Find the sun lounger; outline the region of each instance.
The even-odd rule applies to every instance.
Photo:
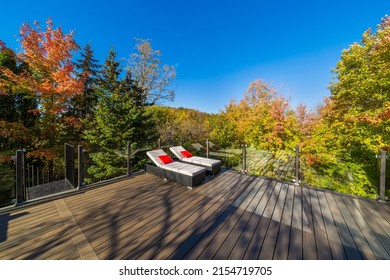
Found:
[[[190,188],[192,188],[200,184],[205,180],[206,174],[206,169],[202,167],[172,160],[161,148],[157,150],[149,151],[147,153],[148,157],[152,160],[155,166],[147,164],[145,164],[145,170],[146,172],[163,178],[172,181],[182,184]]]
[[[222,164],[220,160],[211,159],[202,157],[194,156],[186,150],[181,146],[177,146],[175,147],[171,147],[170,149],[175,156],[181,161],[185,163],[188,163],[204,167],[206,168],[208,174],[212,174],[214,175],[220,172],[221,168],[221,164]]]

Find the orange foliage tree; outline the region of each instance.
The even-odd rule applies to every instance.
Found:
[[[82,94],[83,86],[82,80],[77,78],[72,59],[72,52],[80,49],[73,38],[73,31],[69,34],[64,34],[61,27],[54,29],[52,21],[50,17],[46,22],[46,29],[42,30],[37,22],[34,23],[35,29],[29,24],[23,24],[20,30],[21,40],[23,51],[20,55],[21,59],[28,64],[30,74],[27,83],[39,99],[41,105],[37,111],[41,114],[55,116],[62,115],[68,110],[70,98],[78,94]]]
[[[66,34],[63,32],[61,27],[55,29],[51,17],[46,22],[46,27],[43,31],[38,22],[35,22],[33,26],[24,23],[20,29],[21,43],[23,51],[19,54],[19,58],[28,65],[27,70],[18,75],[10,75],[11,80],[14,80],[16,84],[23,85],[31,94],[31,98],[37,99],[39,105],[35,111],[39,118],[37,130],[38,131],[35,146],[38,148],[53,148],[62,146],[63,142],[68,140],[71,136],[72,127],[81,125],[80,120],[67,115],[71,106],[70,99],[83,92],[83,81],[77,77],[72,60],[73,52],[80,49],[73,38],[73,32]]]

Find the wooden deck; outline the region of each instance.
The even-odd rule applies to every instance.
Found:
[[[192,190],[149,174],[144,174],[70,196],[0,214],[0,259],[278,259],[390,259],[390,206],[371,200],[357,198],[317,189],[302,187],[270,179],[245,175],[229,170],[209,179],[204,184]]]

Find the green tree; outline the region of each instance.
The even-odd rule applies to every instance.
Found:
[[[220,112],[219,114],[211,115],[208,122],[209,127],[210,131],[210,139],[219,145],[224,148],[240,147],[240,144],[245,140],[237,134],[237,130],[236,123],[229,120],[228,112]]]
[[[97,180],[101,180],[125,174],[126,164],[126,145],[127,141],[131,141],[134,148],[141,145],[140,142],[156,141],[156,135],[150,115],[145,113],[145,107],[143,97],[143,91],[135,83],[131,77],[131,73],[128,72],[122,80],[120,77],[121,73],[120,64],[116,59],[116,53],[112,48],[102,67],[99,91],[99,99],[95,113],[94,121],[90,123],[85,133],[85,137],[91,146],[91,150],[90,157],[94,164],[88,168],[88,172]]]
[[[100,67],[98,63],[98,60],[94,58],[94,52],[90,44],[86,44],[81,53],[81,59],[78,59],[75,65],[78,70],[78,76],[83,80],[84,84],[84,90],[82,94],[75,97],[74,104],[74,115],[84,120],[92,118],[94,110],[97,104],[98,97],[96,92],[96,88],[98,83],[98,76]]]
[[[99,83],[99,89],[101,94],[105,95],[109,95],[119,89],[120,83],[120,76],[122,72],[121,66],[119,61],[117,61],[117,54],[113,47],[111,48],[107,57],[100,71],[100,75],[98,83]]]
[[[303,156],[309,167],[304,175],[310,184],[356,195],[372,197],[376,194],[377,174],[377,161],[375,156],[379,149],[389,147],[390,141],[390,17],[385,17],[374,32],[370,29],[364,32],[360,43],[354,43],[342,52],[341,58],[333,70],[334,76],[330,86],[331,95],[320,110],[320,117],[313,127],[311,136],[303,142]]]
[[[0,129],[2,132],[0,136],[2,144],[2,150],[7,149],[13,150],[17,148],[27,147],[31,141],[31,131],[34,126],[37,117],[30,111],[37,109],[37,101],[31,97],[29,93],[12,80],[8,78],[10,71],[14,76],[19,76],[22,72],[26,70],[26,64],[20,61],[16,54],[1,41],[0,42]]]
[[[174,145],[179,143],[182,138],[187,146],[193,143],[199,142],[204,143],[209,136],[210,129],[208,124],[209,118],[209,114],[192,109],[182,108],[174,108],[154,105],[148,108],[148,110],[153,116],[160,139],[164,145]]]
[[[343,51],[341,58],[334,70],[335,75],[330,87],[331,94],[329,106],[329,113],[326,117],[327,122],[335,133],[339,135],[338,146],[345,152],[350,153],[352,157],[362,161],[373,156],[379,149],[390,145],[390,32],[390,17],[385,17],[374,32],[370,29],[364,32],[361,42],[352,44],[349,48]]]

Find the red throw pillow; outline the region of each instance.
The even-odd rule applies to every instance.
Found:
[[[180,153],[181,153],[183,157],[188,158],[192,157],[192,154],[189,152],[185,150],[186,151],[180,151]]]
[[[160,160],[163,164],[168,164],[174,162],[172,158],[168,155],[160,155],[162,156],[158,156]]]

